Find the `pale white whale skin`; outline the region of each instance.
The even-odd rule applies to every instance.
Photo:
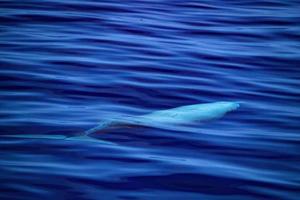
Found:
[[[220,118],[228,112],[235,110],[240,106],[238,102],[216,102],[214,103],[197,104],[178,107],[166,110],[162,110],[153,112],[149,114],[138,116],[127,116],[104,120],[97,126],[82,133],[81,133],[74,137],[74,136],[69,137],[61,135],[1,135],[1,137],[23,138],[32,139],[49,139],[66,140],[99,142],[100,141],[88,136],[90,134],[98,132],[105,132],[106,130],[119,128],[136,126],[157,127],[159,128],[177,130],[178,126],[182,124],[188,124],[195,122],[200,122]]]
[[[205,121],[220,118],[228,112],[235,110],[240,106],[238,102],[227,102],[223,101],[221,102],[209,103],[188,105],[165,110],[156,111],[149,114],[139,116],[121,117],[119,118],[106,120],[102,122],[97,126],[88,130],[83,134],[88,135],[95,132],[102,131],[109,129],[124,127],[137,126],[160,127],[166,127],[180,124],[184,124],[188,123]]]

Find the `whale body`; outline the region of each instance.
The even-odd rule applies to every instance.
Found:
[[[46,139],[69,140],[73,140],[88,141],[99,142],[88,135],[90,134],[100,132],[104,132],[108,130],[113,129],[132,127],[138,126],[145,127],[154,127],[166,129],[177,129],[179,125],[205,121],[219,118],[223,116],[228,112],[235,110],[240,106],[238,102],[216,102],[214,103],[209,103],[189,105],[174,108],[165,110],[161,110],[153,112],[149,114],[137,116],[124,116],[116,118],[108,119],[104,120],[95,127],[88,130],[83,133],[81,132],[76,136],[50,135],[1,135],[1,137],[5,137],[35,139]]]
[[[177,125],[210,120],[222,117],[228,112],[235,110],[239,107],[239,103],[235,102],[223,102],[206,103],[202,104],[196,104],[183,106],[165,110],[161,110],[153,112],[149,114],[138,116],[128,116],[111,119],[105,120],[95,127],[88,130],[84,132],[84,135],[88,135],[92,133],[98,132],[102,132],[106,130],[120,128],[125,127],[140,126],[149,127],[168,128],[173,127]]]

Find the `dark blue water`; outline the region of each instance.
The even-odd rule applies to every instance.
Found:
[[[124,200],[181,199],[226,199],[230,200],[267,199],[299,199],[300,185],[300,67],[300,2],[290,0],[238,0],[222,1],[217,0],[191,1],[168,0],[156,1],[138,1],[55,0],[35,1],[0,0],[0,177],[0,200],[37,200],[41,199],[84,200],[120,199]],[[155,128],[123,128],[94,136],[92,140],[64,140],[59,137],[77,135],[111,116],[126,115],[139,115],[184,105],[217,101],[239,101],[242,107],[218,120],[176,130],[163,130]],[[7,137],[7,135],[19,135],[23,137]]]

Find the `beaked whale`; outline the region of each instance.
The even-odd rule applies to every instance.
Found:
[[[100,124],[84,132],[84,136],[97,132],[103,132],[107,130],[125,127],[139,126],[148,127],[169,128],[175,125],[186,124],[194,122],[198,122],[205,121],[222,117],[224,115],[228,112],[235,110],[240,106],[238,102],[228,102],[223,101],[219,102],[188,105],[165,110],[161,110],[153,112],[149,114],[138,116],[128,116],[115,118],[102,121]]]
[[[103,121],[97,126],[75,136],[51,135],[1,135],[0,137],[24,138],[33,139],[46,139],[69,140],[73,140],[88,141],[99,142],[88,135],[90,134],[100,132],[104,132],[112,129],[125,128],[134,126],[147,127],[153,127],[167,129],[177,129],[179,125],[184,124],[189,124],[194,122],[198,122],[210,120],[222,117],[224,115],[228,112],[235,110],[240,106],[238,102],[226,102],[222,101],[222,102],[209,103],[189,105],[174,108],[165,110],[161,110],[153,112],[149,114],[138,116],[126,116],[115,118],[107,119]]]

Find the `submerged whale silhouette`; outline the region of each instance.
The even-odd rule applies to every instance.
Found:
[[[88,135],[97,132],[102,132],[106,130],[124,127],[139,126],[153,127],[164,128],[169,128],[175,125],[192,123],[193,122],[205,121],[222,117],[225,114],[238,108],[240,103],[234,102],[225,102],[221,102],[198,104],[183,106],[165,110],[156,111],[149,114],[138,116],[129,116],[116,118],[102,121],[100,124],[86,131],[85,131],[83,135]]]
[[[238,108],[240,103],[232,102],[217,102],[213,103],[196,104],[178,107],[166,110],[162,110],[153,112],[149,114],[138,116],[127,116],[121,117],[105,120],[95,127],[84,132],[79,134],[80,135],[70,137],[61,135],[1,135],[1,137],[23,138],[34,139],[48,139],[69,140],[92,141],[99,141],[87,136],[90,134],[97,132],[102,132],[106,130],[120,128],[136,126],[156,127],[160,128],[169,129],[177,128],[176,124],[177,125],[205,121],[222,117],[225,114]]]

